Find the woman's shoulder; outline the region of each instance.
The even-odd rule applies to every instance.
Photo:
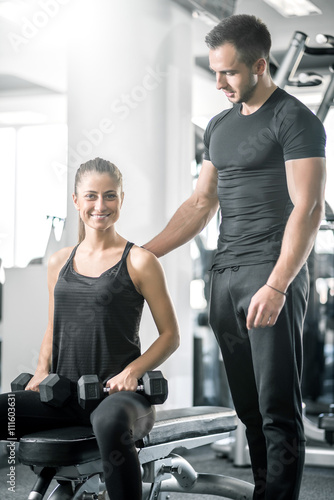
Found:
[[[64,247],[50,256],[48,263],[49,270],[54,271],[60,270],[65,264],[70,256],[72,252],[75,247]]]
[[[133,265],[136,265],[140,267],[143,266],[151,264],[152,265],[158,262],[157,258],[153,253],[146,249],[142,247],[140,247],[134,244],[131,249],[130,255],[130,259]]]
[[[133,281],[139,283],[145,280],[164,275],[163,269],[157,257],[152,253],[144,248],[134,245],[132,248],[127,261],[128,266],[128,270]]]

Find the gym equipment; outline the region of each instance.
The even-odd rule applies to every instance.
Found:
[[[289,79],[292,79],[301,60],[303,56],[308,38],[306,34],[298,31],[296,31],[293,36],[292,40],[291,40],[289,49],[287,51],[283,60],[274,76],[274,80],[277,85],[282,88],[289,83]]]
[[[238,424],[236,430],[230,433],[231,434],[212,444],[211,447],[215,452],[217,457],[225,458],[226,457],[233,462],[234,467],[246,467],[251,466],[251,462],[248,444],[246,437],[245,426],[238,418]]]
[[[334,445],[334,405],[330,405],[330,413],[319,415],[318,427],[314,424],[304,415],[303,420],[306,438],[319,442],[322,446],[306,446],[305,455],[305,465],[312,466],[329,467],[334,469],[334,448],[330,448],[323,446],[327,441],[327,444]],[[218,457],[227,457],[233,461],[234,466],[239,467],[245,467],[251,465],[249,450],[246,438],[244,425],[239,421],[237,429],[228,436],[212,444],[211,447],[215,452]]]
[[[330,404],[330,413],[323,413],[318,416],[318,427],[314,424],[306,417],[303,418],[306,437],[315,441],[322,445],[323,445],[327,442],[331,447],[334,443],[334,404]],[[305,465],[316,466],[334,467],[334,448],[330,448],[322,446],[306,446]]]
[[[69,399],[72,393],[70,380],[65,377],[61,376],[57,374],[49,374],[39,385],[39,389],[41,401],[47,403],[52,406],[59,407],[63,406]]]
[[[108,387],[104,387],[97,375],[83,375],[79,380],[77,386],[78,398],[78,402],[81,407],[85,409],[92,409],[97,401],[108,395],[109,391]],[[143,382],[139,385],[136,392],[143,393],[151,404],[161,404],[166,401],[168,394],[168,386],[167,381],[159,370],[145,372],[141,380]]]
[[[334,89],[334,65],[330,65],[329,69],[331,73],[331,78],[322,100],[322,101],[317,112],[317,115],[319,119],[323,122],[324,121],[326,117],[330,107],[333,105]]]
[[[143,472],[143,500],[166,500],[165,492],[174,492],[213,495],[234,500],[252,500],[254,486],[247,482],[218,474],[207,474],[197,473],[185,459],[173,453],[173,450],[181,448],[192,449],[217,441],[236,428],[237,420],[234,410],[222,407],[201,407],[158,411],[155,425],[149,434],[142,440],[136,443],[139,459]],[[52,479],[56,479],[58,484],[47,500],[76,500],[104,498],[105,489],[102,464],[96,440],[90,427],[70,427],[31,434],[22,437],[19,443],[18,456],[21,463],[29,466],[39,476],[27,500],[42,500]]]
[[[328,413],[323,413],[319,415],[319,424],[318,422],[319,427],[325,431],[325,438],[327,442],[331,445],[333,445],[334,443],[334,404],[330,404],[330,412]]]
[[[318,34],[316,39],[319,44],[330,44],[332,47],[311,47],[307,45],[309,38],[305,33],[296,31],[293,36],[288,49],[283,60],[273,77],[276,84],[283,89],[285,85],[296,85],[300,87],[306,87],[318,85],[322,83],[322,78],[318,75],[314,73],[304,73],[300,76],[299,81],[294,80],[294,76],[302,59],[304,54],[316,56],[329,55],[334,55],[334,37],[330,35]],[[318,117],[323,123],[330,108],[333,104],[334,92],[334,67],[332,64],[329,68],[331,77],[326,90],[322,101],[317,112]]]
[[[32,374],[26,373],[22,373],[16,377],[11,383],[11,390],[12,392],[16,392],[22,390],[24,390],[30,380],[33,376]]]
[[[39,392],[41,401],[55,407],[61,407],[66,403],[71,396],[72,393],[70,380],[57,374],[49,374],[39,385]],[[26,373],[22,373],[11,382],[11,390],[15,392],[20,390],[24,390],[33,375]]]
[[[279,67],[274,75],[274,80],[277,85],[283,88],[286,85],[294,84],[293,78],[304,55],[304,54],[317,56],[326,55],[334,55],[334,51],[333,36],[319,34],[316,38],[317,43],[321,44],[330,43],[331,47],[312,47],[308,45],[309,37],[304,32],[296,31],[293,35],[288,49]],[[307,82],[308,72],[303,75],[304,82],[300,81],[299,86],[319,85],[322,82],[317,82],[311,83]],[[315,74],[311,73],[311,77]]]

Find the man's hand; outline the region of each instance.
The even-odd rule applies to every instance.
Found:
[[[275,324],[285,302],[285,295],[272,289],[269,286],[265,285],[260,288],[252,298],[249,306],[247,318],[247,329],[257,328],[271,326]]]

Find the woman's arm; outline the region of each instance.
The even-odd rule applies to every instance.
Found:
[[[109,380],[106,385],[110,388],[110,393],[122,390],[137,390],[138,379],[147,371],[152,370],[157,367],[167,359],[179,346],[179,328],[173,305],[168,291],[164,273],[161,265],[156,257],[149,252],[141,248],[133,247],[128,258],[127,263],[130,276],[137,289],[144,297],[148,304],[158,331],[159,336],[143,354],[127,366],[121,373]]]
[[[48,273],[47,277],[48,283],[49,300],[48,315],[48,322],[41,346],[36,370],[35,374],[26,386],[25,390],[39,391],[39,383],[49,375],[51,364],[52,345],[53,337],[53,326],[54,304],[54,288],[57,281],[60,269],[62,268],[68,257],[72,249],[70,248],[64,248],[51,256],[48,265]]]

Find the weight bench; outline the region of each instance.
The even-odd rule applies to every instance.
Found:
[[[147,437],[136,443],[139,459],[142,467],[143,495],[144,500],[167,499],[163,492],[174,492],[213,495],[236,500],[252,500],[254,485],[241,480],[216,474],[198,474],[184,458],[171,452],[180,448],[191,449],[212,443],[224,437],[237,426],[237,418],[234,410],[220,407],[193,407],[182,409],[157,411],[156,423]],[[59,483],[49,496],[47,500],[80,500],[107,499],[104,482],[102,465],[96,440],[91,427],[78,426],[52,430],[26,435],[20,439],[18,451],[19,461],[23,464],[30,466],[37,475],[37,480],[27,500],[39,500],[43,498],[53,478]]]

